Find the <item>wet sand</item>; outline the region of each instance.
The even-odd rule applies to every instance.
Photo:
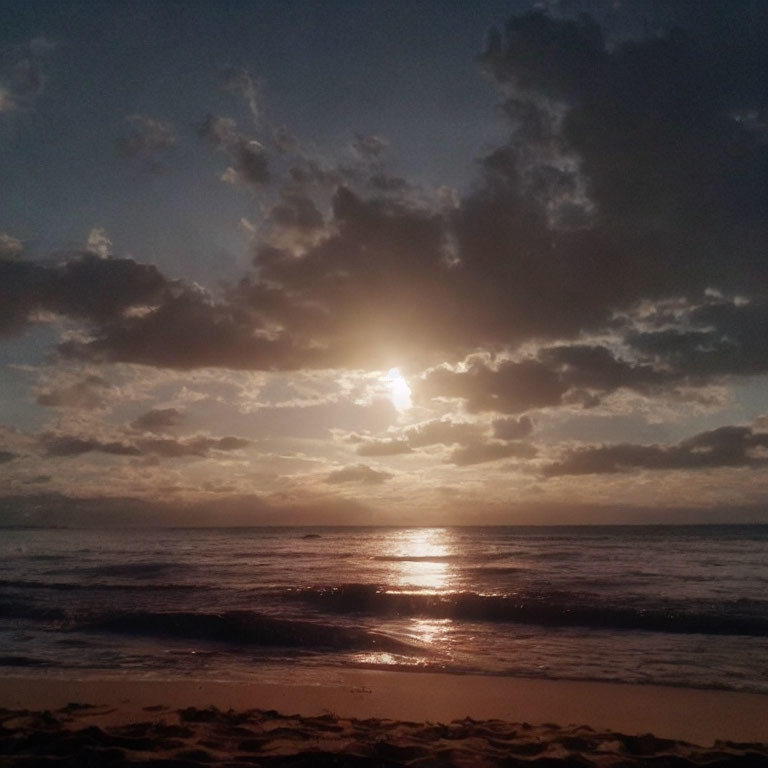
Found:
[[[127,765],[146,762],[169,766],[218,765],[456,765],[475,766],[518,765],[531,761],[540,765],[667,765],[768,766],[768,730],[768,696],[727,692],[582,682],[352,670],[316,676],[311,683],[228,683],[177,681],[97,680],[81,681],[47,678],[5,678],[0,681],[0,705],[3,709],[0,737],[0,765]]]

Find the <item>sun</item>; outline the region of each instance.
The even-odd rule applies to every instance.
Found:
[[[395,367],[389,370],[383,380],[388,386],[390,393],[390,398],[395,409],[400,412],[410,409],[412,406],[411,391],[404,377],[400,374],[399,369]]]

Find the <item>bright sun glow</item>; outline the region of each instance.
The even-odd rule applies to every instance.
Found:
[[[411,391],[403,376],[400,374],[399,369],[395,367],[389,370],[384,380],[388,384],[390,391],[390,398],[395,408],[399,411],[403,411],[412,408]]]

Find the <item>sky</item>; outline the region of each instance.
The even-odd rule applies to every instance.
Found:
[[[454,1],[330,0],[59,2],[0,0],[0,523],[303,524],[460,524],[768,522],[768,13],[767,5],[749,0],[505,0]]]

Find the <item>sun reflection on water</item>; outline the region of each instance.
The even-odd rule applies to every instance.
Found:
[[[449,590],[456,574],[454,562],[456,553],[454,536],[450,530],[437,528],[427,529],[406,529],[398,532],[392,540],[389,548],[379,558],[390,563],[388,581],[391,591],[404,591],[415,588],[419,590],[437,593]]]
[[[460,552],[457,547],[457,538],[450,529],[437,528],[405,529],[398,531],[388,538],[385,546],[375,558],[385,564],[386,592],[404,594],[433,595],[437,599],[455,590],[459,577],[457,562]],[[403,656],[383,653],[366,654],[358,660],[362,663],[387,666],[403,666],[438,667],[451,655],[453,623],[450,619],[419,616],[407,617],[403,616],[397,636],[414,646],[414,653]]]

